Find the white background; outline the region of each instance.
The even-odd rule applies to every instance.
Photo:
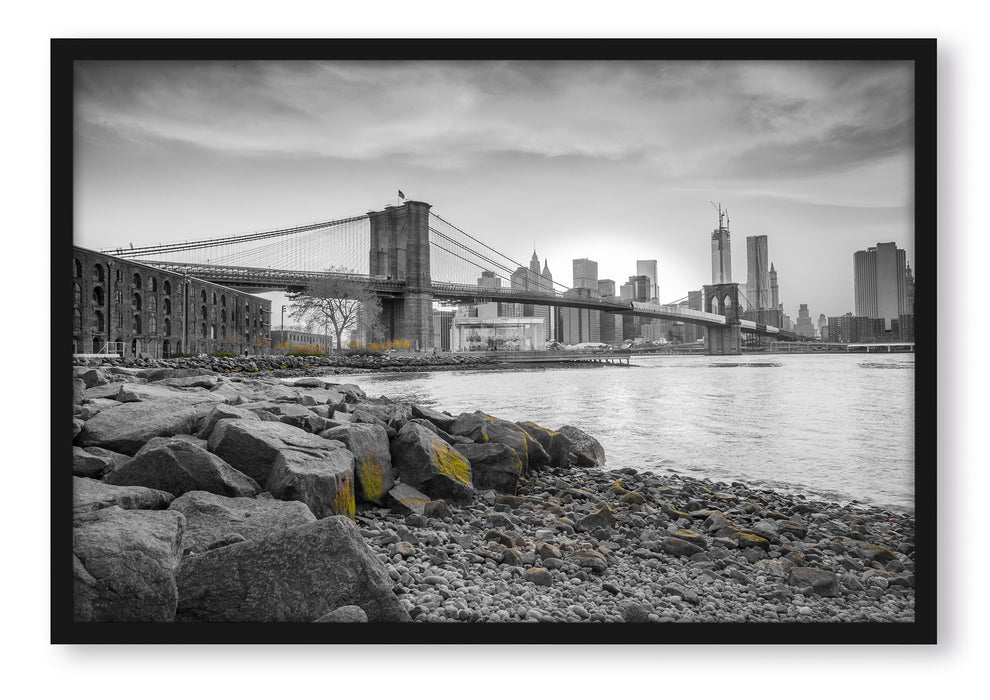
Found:
[[[1,276],[7,336],[3,344],[4,394],[3,535],[3,686],[8,697],[47,697],[60,692],[79,698],[205,696],[233,697],[377,695],[503,697],[521,693],[553,696],[723,694],[733,697],[832,696],[953,697],[985,687],[975,675],[985,663],[986,571],[985,533],[979,528],[986,503],[985,359],[980,361],[987,303],[976,287],[985,266],[988,217],[981,190],[986,186],[988,44],[981,19],[963,2],[723,2],[680,3],[582,2],[368,2],[365,10],[340,9],[330,2],[202,2],[135,3],[131,2],[43,2],[7,4],[3,25],[3,165],[1,169],[6,274]],[[939,576],[939,645],[935,647],[644,646],[530,647],[278,647],[50,646],[50,631],[48,326],[49,194],[49,39],[131,37],[399,37],[631,37],[654,38],[934,37],[939,39],[939,162],[938,323],[919,318],[919,332],[939,332]],[[919,294],[930,282],[918,276]]]

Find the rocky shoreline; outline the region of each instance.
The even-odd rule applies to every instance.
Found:
[[[426,407],[366,396],[359,387],[311,378],[286,381],[238,372],[160,365],[142,369],[108,365],[74,367],[73,549],[75,621],[515,622],[914,622],[914,518],[879,508],[836,504],[729,483],[645,472],[608,464],[597,440],[572,425],[549,429],[530,422],[513,423],[478,411],[454,416]]]

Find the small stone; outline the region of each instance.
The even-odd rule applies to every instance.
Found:
[[[534,567],[526,570],[523,575],[523,579],[532,583],[538,586],[550,587],[554,581],[552,575],[547,569],[543,568]]]

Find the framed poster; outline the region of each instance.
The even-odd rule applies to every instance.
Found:
[[[934,405],[916,398],[934,390],[934,343],[914,333],[915,304],[933,320],[932,278],[935,228],[935,40],[56,40],[52,41],[54,385],[74,388],[53,400],[53,641],[59,643],[823,643],[935,643],[934,438]],[[74,436],[63,435],[71,404]],[[353,622],[344,635],[325,625]]]

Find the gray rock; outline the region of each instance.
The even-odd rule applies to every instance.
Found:
[[[459,444],[454,448],[470,462],[472,483],[476,489],[493,489],[503,493],[514,494],[523,471],[523,464],[514,449],[503,443],[482,443]]]
[[[318,454],[339,444],[324,439],[300,429],[280,422],[257,421],[241,419],[223,419],[216,423],[209,440],[209,450],[219,456],[234,468],[251,477],[260,484],[266,483],[280,451],[289,448],[312,452]]]
[[[332,428],[321,432],[319,436],[329,440],[340,440],[354,456],[354,467],[357,489],[356,497],[363,501],[383,505],[395,482],[388,437],[385,429],[379,426],[359,423]]]
[[[319,618],[314,622],[321,623],[364,623],[368,622],[368,616],[360,606],[353,605],[342,606]]]
[[[196,435],[201,438],[208,440],[212,433],[217,422],[224,419],[241,419],[249,421],[256,421],[260,420],[256,414],[250,410],[240,407],[223,404],[218,404],[204,417],[199,425]]]
[[[457,503],[466,503],[470,501],[474,492],[471,482],[471,468],[469,462],[447,443],[425,428],[414,423],[406,423],[392,442],[390,450],[393,464],[401,481],[422,491],[434,499],[440,498]]]
[[[523,579],[538,586],[549,587],[553,585],[553,575],[545,568],[534,567],[526,570],[523,574]]]
[[[85,391],[86,387],[85,383],[82,379],[76,378],[73,381],[73,405],[78,406],[82,404],[85,396]]]
[[[819,596],[834,597],[841,595],[838,578],[835,573],[819,569],[804,567],[795,567],[790,570],[788,584],[798,588],[811,587]]]
[[[392,582],[385,568],[366,544],[354,523],[344,516],[331,516],[306,525],[283,530],[256,541],[247,541],[186,558],[178,574],[179,599],[176,620],[187,622],[309,622],[343,605],[356,605],[364,609],[370,622],[402,622],[410,619],[392,591]]]
[[[77,622],[170,622],[174,620],[177,598],[175,576],[180,560],[184,518],[180,513],[168,511],[128,511],[115,506],[75,516],[73,526],[73,619]]]
[[[96,479],[100,479],[105,474],[113,470],[115,466],[115,462],[111,459],[91,453],[87,449],[76,446],[73,446],[73,467],[72,472],[74,476]]]
[[[689,557],[703,551],[698,545],[688,542],[683,539],[677,538],[671,536],[667,536],[660,539],[660,544],[662,551],[673,556],[682,556]]]
[[[413,404],[411,406],[411,413],[414,418],[420,418],[428,420],[440,429],[446,432],[450,432],[450,427],[456,419],[452,416],[429,408]]]
[[[466,437],[477,443],[485,443],[489,441],[488,428],[491,422],[491,417],[478,411],[473,413],[460,413],[447,429],[450,434]]]
[[[343,515],[353,519],[355,512],[354,479],[354,456],[343,447],[337,449],[321,450],[316,453],[301,450],[285,449],[279,451],[266,484],[266,490],[278,499],[299,501],[306,504],[317,518],[324,518],[333,515]]]
[[[549,429],[529,421],[517,423],[519,427],[525,430],[527,434],[538,442],[547,455],[548,464],[555,468],[562,468],[568,466],[570,453],[572,449],[571,442],[564,434]]]
[[[572,461],[580,467],[604,466],[606,460],[604,449],[597,440],[578,428],[568,425],[560,426],[557,431],[565,436],[570,442]]]
[[[123,404],[102,411],[86,423],[77,439],[77,444],[84,446],[96,446],[133,456],[151,438],[192,432],[205,410],[200,406],[185,399],[175,398],[162,398]]]
[[[226,539],[235,534],[249,540],[261,539],[273,533],[313,522],[317,519],[305,504],[297,501],[281,501],[272,499],[232,498],[201,491],[191,491],[177,498],[168,507],[183,514],[186,519],[186,528],[183,540],[183,549],[195,552],[204,551],[209,544]]]
[[[257,495],[262,489],[254,480],[233,468],[222,459],[195,444],[183,439],[173,438],[150,443],[136,454],[130,461],[107,476],[104,480],[109,484],[123,486],[142,486],[168,492],[176,496],[192,491],[204,491],[232,497]]]
[[[450,519],[453,515],[450,508],[444,500],[430,500],[424,507],[422,514],[428,518],[434,518],[444,520]]]
[[[402,514],[407,515],[411,514],[420,516],[424,515],[426,504],[432,501],[429,497],[411,486],[403,483],[397,483],[388,493],[389,499],[392,509]]]
[[[578,531],[589,532],[599,528],[614,528],[616,524],[616,519],[612,510],[607,505],[603,505],[599,509],[576,521],[575,528]]]
[[[149,488],[134,486],[114,486],[89,478],[73,477],[73,511],[77,513],[90,512],[115,506],[130,510],[159,510],[167,508],[174,498],[173,494]]]

